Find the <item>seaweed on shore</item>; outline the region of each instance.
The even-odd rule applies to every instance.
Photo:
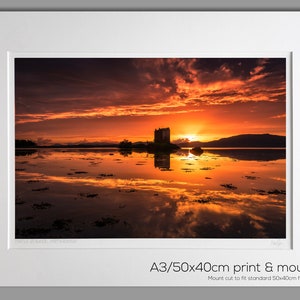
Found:
[[[247,175],[243,177],[247,178],[245,179],[251,180],[255,180],[259,178],[260,177]]]
[[[98,194],[96,193],[79,193],[79,196],[89,198],[94,198],[98,196]]]
[[[111,173],[102,173],[98,175],[101,177],[112,177],[115,175]]]
[[[16,205],[22,205],[26,203],[25,201],[17,200],[16,203]]]
[[[69,225],[72,221],[71,219],[57,219],[52,223],[52,227],[57,230],[64,230],[68,231],[70,230]]]
[[[53,206],[53,205],[47,202],[42,202],[40,203],[36,203],[32,205],[32,208],[35,209],[47,209]]]
[[[268,194],[281,195],[286,195],[286,191],[284,190],[273,189],[273,190],[268,191]]]
[[[32,191],[45,191],[50,189],[48,187],[44,187],[42,188],[32,189]]]
[[[94,222],[95,226],[100,227],[111,226],[116,224],[119,223],[120,220],[114,217],[102,217],[101,219]]]
[[[192,202],[195,202],[201,204],[205,204],[210,202],[213,200],[210,198],[206,198],[208,199],[197,199]]]
[[[224,187],[225,188],[230,190],[234,190],[238,188],[237,187],[233,185],[231,183],[229,184],[221,184],[220,186]]]
[[[256,192],[260,195],[265,195],[268,193],[264,190],[260,189],[253,189],[255,188],[251,189]]]
[[[187,173],[192,172],[196,171],[194,170],[196,169],[188,168],[181,168],[181,170]]]
[[[26,182],[30,184],[33,183],[38,183],[41,181],[37,180],[29,180]]]

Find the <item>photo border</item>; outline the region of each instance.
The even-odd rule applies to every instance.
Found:
[[[208,53],[182,53],[169,55],[165,53],[140,53],[136,54],[126,53],[78,53],[74,52],[66,53],[36,53],[8,52],[8,78],[9,100],[9,128],[15,128],[15,117],[14,113],[15,107],[15,59],[18,58],[124,58],[247,58],[285,58],[286,64],[286,166],[286,238],[176,238],[88,238],[53,238],[49,239],[45,238],[41,238],[15,239],[15,201],[9,202],[9,230],[8,234],[9,240],[9,248],[99,248],[185,248],[208,249],[217,249],[221,247],[227,249],[292,249],[291,226],[292,211],[291,181],[291,115],[292,99],[291,95],[292,77],[292,52],[276,52],[266,53],[262,52],[240,53],[213,53],[213,55]],[[10,194],[9,199],[15,199],[15,149],[14,145],[15,137],[15,130],[10,130],[9,135],[10,154],[9,161],[10,186],[9,188]]]

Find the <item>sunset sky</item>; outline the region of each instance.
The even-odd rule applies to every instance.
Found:
[[[112,141],[119,142],[126,138],[132,141],[152,141],[154,128],[171,127],[171,140],[184,139],[206,141],[239,134],[254,133],[265,133],[286,135],[286,81],[285,58],[133,58],[15,58],[15,105],[16,139],[32,139],[42,145],[54,143],[75,143],[85,141],[91,142]]]

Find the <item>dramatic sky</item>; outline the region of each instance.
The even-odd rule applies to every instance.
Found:
[[[285,135],[286,88],[285,59],[279,58],[131,58],[15,58],[15,105],[16,139],[32,139],[40,144],[59,143],[73,143],[81,141],[120,141],[126,138],[132,141],[144,141],[153,139],[154,128],[170,127],[172,140],[184,139],[205,141],[245,133],[265,133]]]

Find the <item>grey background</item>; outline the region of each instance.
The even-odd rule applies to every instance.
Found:
[[[5,299],[115,299],[204,299],[256,299],[290,299],[299,294],[300,290],[299,288],[216,288],[147,288],[120,287],[112,288],[80,288],[76,287],[72,288],[52,288],[50,287],[38,288],[1,287],[0,290],[0,298]],[[205,0],[100,0],[0,0],[0,11],[38,11],[47,10],[58,11],[62,10],[73,11],[96,11],[114,10],[157,11],[163,10],[194,11],[240,11],[244,10],[251,11],[300,11],[300,0],[294,0]]]
[[[221,300],[227,300],[244,299],[242,300],[255,299],[297,299],[296,295],[299,294],[299,289],[291,287],[287,288],[246,288],[242,287],[236,288],[208,288],[204,287],[200,288],[168,288],[170,287],[160,288],[141,287],[137,288],[130,287],[122,288],[118,287],[114,288],[81,288],[77,287],[71,288],[57,288],[45,287],[43,288],[1,288],[0,293],[1,299],[25,299],[58,300],[62,299],[67,300],[97,299],[102,300],[130,300],[137,299],[141,300],[148,299],[158,300],[165,299],[169,300],[178,299],[207,299],[212,300],[216,299]]]
[[[0,0],[0,10],[81,10],[160,10],[183,10],[187,11],[192,10],[255,10],[282,10],[287,11],[300,9],[300,0],[217,0],[138,0]]]

